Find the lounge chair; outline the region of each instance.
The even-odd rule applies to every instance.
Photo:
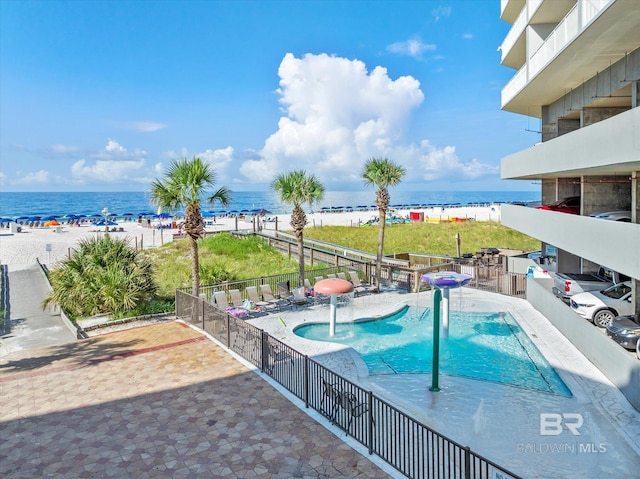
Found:
[[[338,272],[337,274],[337,278],[345,280],[347,280],[346,274],[343,272]]]
[[[327,278],[331,279],[335,279],[337,277],[336,274],[327,274]]]
[[[280,309],[281,309],[283,305],[288,303],[286,301],[276,298],[271,289],[270,284],[264,284],[260,286],[263,300],[271,304],[273,304]]]
[[[354,291],[355,295],[362,293],[372,292],[373,288],[372,286],[361,283],[357,271],[349,271],[349,276],[350,274],[351,281],[354,286]]]
[[[304,287],[308,289],[308,290],[312,289],[311,283],[310,283],[309,279],[305,278],[304,279]]]
[[[249,286],[245,288],[248,299],[254,303],[261,310],[269,308],[268,306],[275,307],[276,305],[260,299],[257,287],[253,286]]]
[[[225,291],[217,291],[213,293],[215,299],[216,305],[219,309],[232,315],[239,318],[246,318],[248,315],[248,311],[241,307],[234,306],[230,306],[228,301],[227,296]]]
[[[316,276],[315,278],[315,282],[314,284],[324,279],[324,277],[322,276]]]
[[[293,299],[293,294],[290,289],[290,284],[288,280],[286,281],[278,282],[277,285],[278,293],[278,297],[282,300],[286,301],[287,303],[291,304]]]
[[[229,291],[229,295],[231,299],[233,306],[242,308],[243,306],[244,308],[243,301],[243,300],[239,289],[232,289],[230,290]]]
[[[291,296],[290,302],[295,305],[298,305],[305,306],[308,304],[307,297],[305,294],[305,290],[304,286],[300,286],[300,287],[294,289],[292,293],[293,293],[292,298]]]

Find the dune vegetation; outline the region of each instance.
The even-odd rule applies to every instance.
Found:
[[[385,234],[384,254],[407,252],[455,256],[456,252],[455,234],[459,234],[461,239],[461,252],[475,252],[484,247],[497,247],[530,251],[540,249],[539,241],[494,222],[470,222],[466,223],[418,224],[398,224],[386,227]],[[279,274],[285,272],[294,272],[299,268],[296,258],[288,258],[269,246],[257,237],[249,236],[243,239],[234,238],[229,232],[200,239],[200,272],[202,285]],[[172,297],[176,288],[189,286],[191,282],[191,266],[189,242],[185,240],[176,240],[156,250],[148,250],[156,266],[156,280],[162,295]],[[378,230],[377,226],[346,227],[340,226],[327,226],[320,228],[305,227],[305,238],[319,240],[375,254],[377,246]]]

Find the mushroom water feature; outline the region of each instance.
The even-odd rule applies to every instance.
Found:
[[[334,337],[335,331],[337,301],[338,295],[353,293],[354,287],[352,283],[346,280],[338,278],[328,278],[316,282],[314,286],[314,294],[325,294],[330,296],[330,322],[329,335]]]
[[[473,277],[469,275],[452,271],[439,271],[441,272],[425,273],[420,278],[426,283],[437,288],[434,294],[434,305],[433,310],[434,314],[433,335],[432,385],[429,391],[436,392],[440,390],[438,385],[439,367],[439,342],[440,320],[440,308],[442,305],[442,313],[443,319],[442,323],[444,336],[448,339],[449,327],[449,289],[459,288],[467,284]]]

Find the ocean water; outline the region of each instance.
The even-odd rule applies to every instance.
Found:
[[[105,207],[117,216],[129,213],[136,216],[142,213],[154,213],[158,210],[151,205],[149,192],[24,192],[18,193],[0,192],[0,218],[15,218],[20,216],[75,215],[85,215],[100,214]],[[496,203],[534,203],[540,201],[540,192],[505,191],[489,192],[485,191],[443,192],[416,191],[412,192],[391,190],[391,206],[444,205],[462,205]],[[273,214],[288,213],[292,207],[280,203],[277,194],[271,191],[255,192],[239,192],[232,192],[232,204],[224,209],[219,204],[213,205],[203,204],[201,209],[218,214],[225,212],[249,212],[256,209],[266,209]],[[312,210],[318,211],[324,208],[370,206],[374,204],[376,192],[372,189],[364,191],[326,191],[322,201],[317,205],[313,205]]]

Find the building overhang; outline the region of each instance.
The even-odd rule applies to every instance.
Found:
[[[640,170],[640,108],[634,108],[610,118],[534,146],[503,158],[501,162],[501,179],[539,180],[546,178],[576,177],[593,175],[602,176],[617,176],[630,177],[632,172]]]
[[[592,218],[588,216],[575,215],[543,210],[521,206],[503,204],[501,208],[501,223],[506,226],[538,239],[546,243],[577,255],[595,263],[601,264],[634,278],[640,278],[640,254],[635,254],[628,245],[640,245],[640,224],[618,222]]]

